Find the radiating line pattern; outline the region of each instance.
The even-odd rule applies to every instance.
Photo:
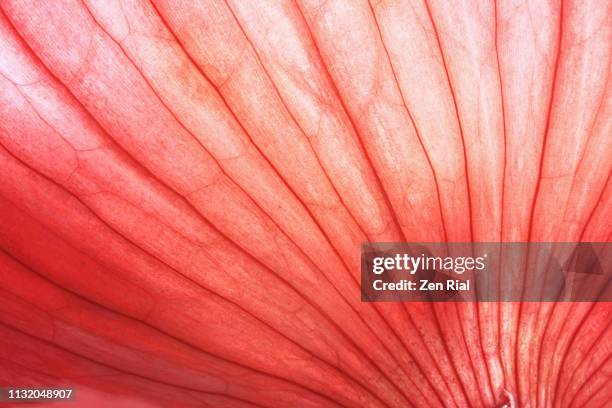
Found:
[[[494,407],[512,403],[522,407],[605,407],[612,398],[612,309],[609,303],[361,303],[358,289],[361,242],[541,242],[610,241],[612,229],[612,82],[609,77],[612,49],[612,3],[607,0],[265,0],[0,0],[0,385],[77,386],[77,406],[101,406],[220,407]]]

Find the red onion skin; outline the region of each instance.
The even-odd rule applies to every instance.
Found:
[[[604,407],[610,399],[611,305],[605,302],[525,303],[364,303],[359,298],[360,243],[366,242],[609,242],[612,229],[612,85],[609,76],[612,47],[612,3],[603,1],[368,1],[123,0],[0,0],[0,387],[76,387],[76,406],[153,406],[270,407],[319,406]]]

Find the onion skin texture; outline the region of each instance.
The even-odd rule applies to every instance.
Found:
[[[78,407],[201,407],[496,407],[511,403],[521,407],[605,407],[612,399],[612,306],[608,302],[509,303],[367,303],[360,300],[360,244],[366,242],[611,242],[612,225],[612,5],[611,1],[339,0],[146,0],[0,0],[0,387],[76,387]]]

